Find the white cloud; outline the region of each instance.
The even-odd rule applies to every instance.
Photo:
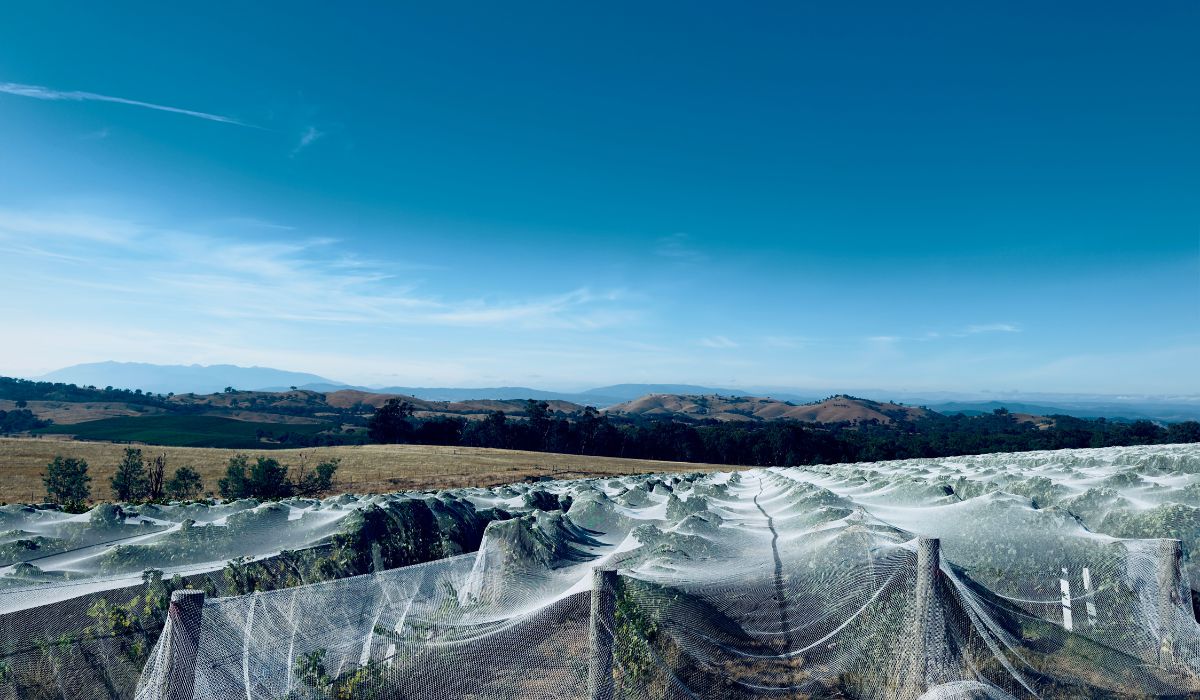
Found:
[[[717,335],[704,338],[699,341],[699,344],[706,347],[717,349],[730,349],[739,347],[739,344],[725,336],[721,335]]]
[[[690,246],[690,236],[685,233],[678,233],[660,238],[656,241],[655,254],[672,260],[679,263],[694,264],[702,263],[708,260],[707,256]]]
[[[254,229],[274,231],[291,231],[296,230],[294,226],[269,221],[255,217],[229,217],[222,220],[221,223],[237,226],[243,226],[250,229]]]
[[[290,157],[294,157],[300,152],[325,135],[324,133],[309,125],[301,136],[299,141],[290,153]]]
[[[0,210],[0,239],[23,240],[27,241],[32,237],[49,242],[56,238],[71,238],[116,245],[126,244],[145,233],[145,228],[128,221],[103,217],[54,212],[31,212],[7,210]]]
[[[0,211],[0,273],[25,271],[38,284],[52,286],[57,295],[108,294],[114,304],[163,305],[186,315],[198,314],[216,319],[249,319],[422,326],[554,328],[584,330],[615,326],[635,319],[638,313],[622,304],[625,296],[619,291],[595,292],[584,287],[549,295],[494,299],[467,298],[451,299],[419,291],[420,281],[412,277],[413,265],[383,261],[365,261],[336,250],[338,241],[328,238],[301,238],[292,232],[254,240],[152,227],[128,221],[100,217]],[[34,275],[30,264],[37,259],[50,259],[78,266],[70,271],[60,266]]]
[[[43,100],[60,101],[94,101],[121,104],[177,114],[223,123],[254,128],[261,128],[230,117],[135,100],[83,91],[63,91],[41,86],[6,82],[0,82],[0,92],[20,96]]]
[[[967,326],[964,332],[967,334],[974,334],[998,332],[1007,333],[1014,333],[1021,332],[1021,328],[1018,325],[1010,323],[991,323],[989,324],[980,324]]]
[[[1023,330],[1019,325],[1011,323],[991,323],[970,325],[953,331],[941,331],[931,330],[919,335],[908,336],[904,335],[880,335],[868,337],[868,341],[881,344],[891,344],[916,341],[925,342],[963,338],[974,335],[989,333],[1019,333]]]
[[[545,298],[503,303],[487,303],[481,300],[461,302],[451,307],[439,307],[431,309],[427,317],[431,322],[448,325],[509,325],[585,329],[616,325],[632,317],[622,312],[602,311],[594,308],[594,304],[616,300],[616,295],[596,295],[584,288]]]

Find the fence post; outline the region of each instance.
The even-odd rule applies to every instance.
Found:
[[[940,540],[936,538],[918,537],[917,550],[916,604],[917,608],[916,623],[919,627],[915,632],[919,633],[919,638],[923,640],[927,638],[926,624],[930,609],[934,602],[936,581],[940,564]]]
[[[895,697],[908,699],[920,697],[931,687],[941,682],[945,672],[945,627],[944,616],[937,598],[937,587],[940,570],[940,540],[936,538],[919,537],[917,541],[916,574],[913,606],[909,620],[909,637],[914,643],[908,654],[899,679],[901,685]]]
[[[1167,666],[1176,663],[1177,630],[1175,624],[1179,608],[1185,603],[1182,597],[1182,542],[1177,539],[1158,539],[1156,555],[1156,578],[1159,589],[1158,608],[1157,612],[1160,629],[1160,646],[1159,650],[1160,662]],[[1192,610],[1190,595],[1185,605],[1190,619]]]
[[[602,569],[598,568],[593,570],[589,627],[589,641],[590,653],[588,683],[588,696],[590,700],[611,700],[614,694],[613,677],[613,646],[615,630],[615,595],[618,575],[616,570],[611,568]]]
[[[205,594],[202,590],[178,590],[172,593],[168,614],[171,635],[166,641],[168,645],[166,683],[164,700],[193,700],[196,663]]]

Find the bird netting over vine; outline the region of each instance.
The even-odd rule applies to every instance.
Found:
[[[423,497],[455,505],[460,517],[436,520],[435,536],[462,541],[441,552],[470,551],[462,523],[485,528],[477,551],[393,569],[387,566],[419,559],[413,548],[433,549],[430,538],[380,539],[373,527],[361,527],[354,547],[318,551],[339,561],[359,552],[374,573],[235,595],[216,589],[201,597],[180,592],[136,687],[138,700],[330,698],[778,698],[1143,697],[1200,693],[1200,628],[1193,613],[1191,552],[1200,538],[1200,445],[1115,448],[753,470],[729,474],[644,476],[459,490]],[[355,512],[405,510],[411,495],[379,499]],[[106,697],[105,692],[71,693],[44,697]]]

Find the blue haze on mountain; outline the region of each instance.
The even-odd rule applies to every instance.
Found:
[[[38,380],[133,389],[156,393],[215,393],[229,386],[239,390],[280,391],[295,387],[311,391],[328,392],[346,389],[409,396],[432,401],[500,400],[527,399],[564,401],[601,408],[652,394],[758,396],[796,403],[817,401],[834,393],[783,387],[757,386],[741,388],[725,388],[691,384],[663,384],[627,383],[573,391],[552,391],[520,386],[494,387],[427,387],[350,385],[313,374],[262,367],[243,367],[231,365],[163,365],[112,361],[73,365],[42,376]],[[1047,394],[1041,393],[990,395],[985,393],[947,392],[905,393],[869,388],[850,388],[840,392],[863,398],[924,406],[942,413],[982,414],[1002,407],[1014,412],[1044,415],[1060,414],[1091,418],[1148,419],[1165,422],[1200,419],[1200,396]]]

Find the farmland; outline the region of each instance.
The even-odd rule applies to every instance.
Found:
[[[327,423],[293,423],[289,424],[258,422],[206,415],[162,415],[141,417],[115,417],[75,424],[49,427],[40,432],[47,434],[65,434],[88,440],[109,440],[175,446],[238,448],[262,447],[263,437],[285,432],[311,436],[329,428]]]
[[[489,486],[544,477],[565,478],[656,472],[706,471],[729,468],[715,465],[583,456],[501,449],[418,445],[364,445],[272,450],[271,456],[294,468],[313,465],[328,458],[341,458],[337,479],[337,490],[365,493],[379,493],[413,489],[434,489],[471,486]],[[58,456],[83,458],[88,462],[93,481],[93,496],[100,501],[107,497],[107,486],[126,445],[98,442],[43,438],[0,438],[0,502],[38,502],[45,498],[40,476],[49,461]],[[208,491],[214,489],[229,459],[240,452],[236,449],[142,446],[148,454],[166,453],[170,469],[186,465],[198,470]]]
[[[70,697],[175,700],[181,673],[196,700],[308,698],[764,698],[976,698],[1191,697],[1200,691],[1200,632],[1193,604],[1200,515],[1200,450],[1194,444],[995,454],[970,457],[542,481],[421,493],[209,503],[101,505],[78,517],[51,508],[0,508],[18,561],[3,571],[0,699]],[[182,635],[196,635],[198,648],[176,645]]]

